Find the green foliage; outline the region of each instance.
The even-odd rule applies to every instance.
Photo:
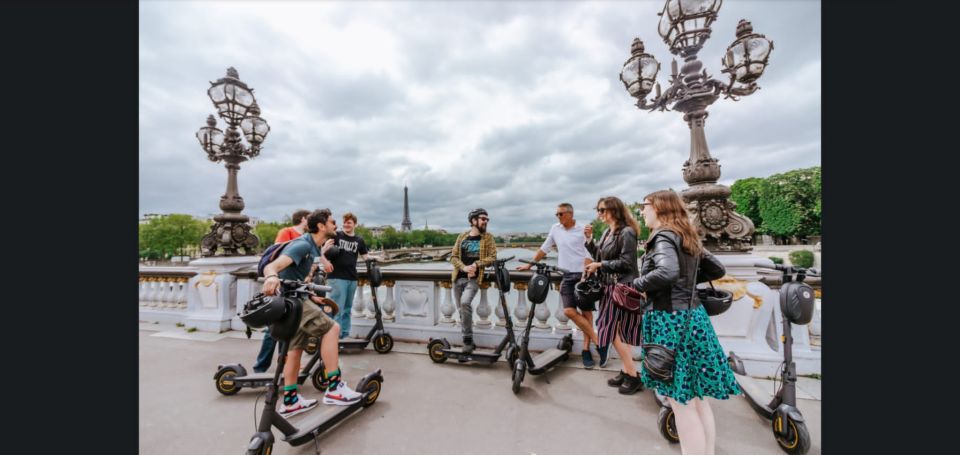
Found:
[[[789,253],[789,257],[791,262],[793,266],[799,267],[806,268],[812,267],[814,263],[814,253],[808,250],[796,250]]]
[[[289,225],[278,222],[260,222],[254,227],[253,231],[260,241],[259,248],[261,252],[268,247],[273,244],[280,230]]]
[[[363,240],[369,250],[373,250],[378,249],[380,245],[378,240],[374,237],[372,232],[364,226],[358,225],[355,229],[355,235],[360,236]]]
[[[819,191],[820,185],[820,166],[811,168],[800,169],[774,175],[764,180],[760,186],[759,214],[762,220],[761,227],[765,232],[780,236],[800,236],[819,235],[821,231],[819,209],[821,196]]]
[[[761,187],[765,179],[752,177],[738,180],[731,186],[731,198],[736,204],[736,211],[752,220],[758,232],[762,232],[762,218],[760,214],[760,209]],[[819,187],[817,191],[819,195]]]
[[[650,234],[650,229],[646,226],[645,221],[641,213],[641,208],[638,201],[635,203],[630,205],[629,208],[634,217],[637,221],[640,227],[640,231],[638,237],[638,241],[642,242],[648,239]]]
[[[772,256],[768,258],[775,264],[783,264],[784,262],[783,258]]]
[[[407,232],[401,232],[392,227],[386,228],[377,241],[377,247],[381,246],[386,249],[394,249],[404,247],[421,247],[427,245],[436,246],[452,246],[457,238],[458,234],[452,233],[445,234],[439,231],[431,230],[414,230]]]
[[[592,221],[591,224],[593,228],[593,232],[592,235],[593,239],[599,241],[601,237],[604,230],[609,226],[598,218]]]
[[[139,226],[138,232],[139,236],[138,242],[140,247],[141,257],[163,259],[180,254],[186,249],[192,246],[198,245],[202,237],[209,229],[209,223],[184,214],[172,214],[152,219],[147,223]]]

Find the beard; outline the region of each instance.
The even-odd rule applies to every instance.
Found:
[[[477,227],[478,230],[481,234],[486,233],[486,225],[484,224],[478,224]]]

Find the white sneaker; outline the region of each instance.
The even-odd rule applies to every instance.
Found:
[[[309,399],[299,396],[298,401],[290,405],[285,405],[281,402],[278,413],[285,418],[305,412],[315,407],[317,403],[317,399]]]
[[[352,390],[341,380],[338,385],[334,390],[328,390],[325,394],[323,400],[324,404],[345,405],[353,404],[359,401],[362,396],[363,395]]]

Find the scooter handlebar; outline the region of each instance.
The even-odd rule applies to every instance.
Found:
[[[560,267],[549,265],[541,262],[537,262],[521,259],[518,261],[528,264],[539,267],[543,267],[547,270],[557,271],[563,273],[568,273],[570,272]]]

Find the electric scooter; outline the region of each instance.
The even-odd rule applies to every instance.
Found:
[[[516,340],[513,328],[512,318],[508,316],[505,320],[506,332],[504,337],[493,351],[478,349],[468,354],[464,354],[461,348],[454,349],[446,338],[436,339],[431,337],[427,346],[430,359],[436,363],[443,363],[449,358],[457,359],[462,363],[472,361],[483,364],[494,364],[505,350],[508,354],[506,358],[508,363],[512,365],[517,357]],[[499,303],[505,315],[509,315],[505,295],[510,289],[510,281],[509,270],[505,267],[505,263],[511,260],[516,256],[497,260],[492,264],[493,277],[499,290]]]
[[[271,455],[275,439],[270,427],[276,427],[283,435],[281,439],[293,446],[298,446],[314,440],[318,454],[320,453],[318,437],[350,416],[376,402],[381,390],[383,379],[382,370],[378,369],[363,376],[354,389],[362,395],[357,402],[343,406],[318,404],[316,409],[286,419],[276,410],[282,372],[289,345],[289,337],[278,339],[280,355],[277,368],[267,390],[266,399],[256,433],[251,438],[245,453],[249,455]],[[293,280],[281,280],[287,304],[285,317],[297,318],[292,325],[298,327],[302,308],[302,299],[319,291],[330,291],[332,288]]]
[[[339,340],[339,347],[341,351],[346,350],[363,350],[372,340],[374,349],[377,353],[384,354],[390,352],[394,345],[394,341],[392,337],[389,333],[385,332],[382,320],[382,312],[379,306],[377,297],[376,288],[380,286],[382,281],[382,275],[375,259],[371,258],[365,261],[366,267],[371,288],[371,294],[375,310],[375,322],[364,338],[346,338]]]
[[[564,269],[541,262],[534,262],[521,259],[520,261],[535,266],[536,270],[528,283],[527,296],[531,304],[525,329],[522,333],[516,357],[511,352],[507,351],[507,359],[516,358],[511,364],[513,372],[513,383],[512,388],[514,395],[518,393],[527,370],[534,375],[544,374],[552,367],[567,359],[573,346],[572,334],[565,335],[558,343],[556,348],[550,348],[532,357],[529,351],[530,332],[536,305],[544,302],[549,290],[551,272],[568,273]]]
[[[267,372],[249,374],[241,363],[234,364],[218,365],[214,378],[216,390],[222,394],[227,396],[235,394],[244,388],[259,388],[268,386],[272,383],[273,373]],[[308,377],[312,377],[312,383],[315,388],[322,392],[327,390],[327,382],[318,346],[320,342],[316,337],[311,337],[305,351],[312,356],[299,373],[297,377],[298,384],[302,385]],[[340,310],[334,301],[324,297],[324,291],[314,293],[325,301],[320,306],[329,317],[333,318]],[[323,282],[323,270],[318,270],[314,278],[314,283],[320,286]],[[250,329],[248,326],[247,331],[248,339],[250,336]]]
[[[818,270],[779,265],[774,266],[783,273],[783,283],[780,289],[780,304],[783,317],[783,327],[784,361],[780,370],[781,386],[772,396],[759,388],[756,384],[746,373],[743,362],[732,350],[729,354],[728,361],[740,386],[752,408],[761,416],[772,421],[772,429],[774,437],[781,449],[790,454],[806,454],[810,448],[810,436],[802,415],[796,405],[796,367],[792,357],[792,324],[804,325],[809,323],[813,315],[815,303],[814,289],[802,281],[808,276],[820,276]],[[658,427],[662,436],[672,443],[679,442],[673,411],[662,397],[657,393],[656,398],[661,407],[658,417]]]

